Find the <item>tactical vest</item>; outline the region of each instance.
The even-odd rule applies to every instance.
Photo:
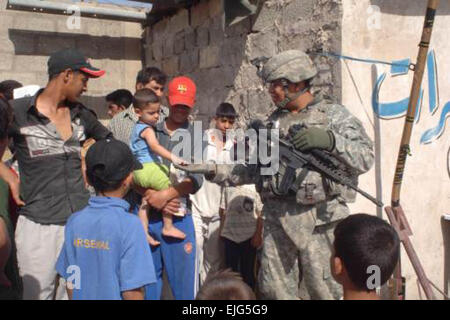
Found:
[[[327,201],[340,196],[347,202],[353,202],[356,197],[356,192],[345,186],[336,183],[327,178],[323,177],[317,172],[307,169],[295,169],[295,181],[291,187],[288,194],[283,196],[295,198],[298,203],[304,205],[314,205],[320,202]],[[271,128],[279,129],[280,138],[288,139],[294,135],[296,131],[313,127],[325,129],[329,128],[328,118],[326,113],[326,109],[331,104],[321,103],[316,101],[298,113],[284,112],[277,111],[270,117],[267,126]],[[283,176],[286,172],[286,165],[280,160],[278,172],[272,176],[266,176],[260,175],[256,186],[258,191],[263,199],[278,197],[276,190],[280,186]]]

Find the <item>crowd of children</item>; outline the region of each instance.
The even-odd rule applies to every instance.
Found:
[[[185,132],[193,137],[193,126],[189,119],[195,105],[196,85],[189,77],[175,77],[168,85],[168,109],[161,104],[166,76],[157,68],[146,68],[138,74],[135,95],[124,89],[116,90],[107,96],[109,114],[112,118],[108,131],[90,111],[76,100],[86,90],[88,79],[102,76],[104,72],[93,67],[76,50],[63,50],[52,55],[49,61],[49,84],[33,97],[17,99],[10,93],[0,95],[0,153],[1,157],[9,144],[8,135],[12,138],[19,164],[21,188],[27,183],[24,198],[19,198],[19,178],[2,163],[0,169],[0,299],[49,299],[53,298],[88,299],[160,299],[163,285],[168,285],[175,299],[255,299],[258,250],[264,243],[262,203],[254,185],[221,187],[208,181],[200,174],[186,174],[172,165],[185,165],[200,145],[204,160],[224,164],[233,162],[235,144],[234,125],[238,115],[230,103],[219,103],[210,129],[204,132],[205,139],[202,144],[191,142],[191,152],[175,153],[174,133]],[[341,221],[336,227],[333,255],[330,259],[333,276],[344,288],[344,299],[379,299],[375,288],[384,284],[392,274],[400,253],[398,236],[391,226],[379,218],[365,214],[355,214]],[[22,206],[16,233],[10,219],[9,196]],[[379,279],[375,287],[368,282],[368,269],[373,266],[379,268]],[[66,293],[56,293],[57,284],[67,289]],[[57,171],[59,167],[71,169],[71,173]],[[30,125],[27,111],[35,117]],[[47,182],[55,174],[63,175],[57,179]],[[54,186],[49,191],[46,182]],[[167,284],[163,280],[163,272],[167,277]],[[91,197],[86,187],[92,188]],[[8,82],[8,88],[17,83]]]

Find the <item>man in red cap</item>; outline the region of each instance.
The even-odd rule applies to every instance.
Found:
[[[152,237],[160,242],[160,246],[151,248],[157,279],[157,284],[149,287],[146,293],[147,299],[159,299],[161,294],[163,269],[167,271],[168,280],[175,299],[194,299],[196,292],[196,249],[195,232],[191,213],[189,209],[184,217],[173,216],[173,225],[183,232],[187,237],[182,240],[175,240],[171,238],[165,238],[161,236],[162,223],[161,214],[152,211],[149,216],[149,232]],[[161,146],[188,162],[192,162],[190,155],[202,154],[202,150],[195,150],[203,145],[194,142],[194,127],[189,123],[188,118],[195,104],[196,87],[193,81],[187,77],[176,77],[170,82],[168,89],[169,115],[165,121],[157,124],[155,130],[156,135]],[[161,210],[165,213],[176,214],[179,208],[175,199],[182,198],[186,199],[188,195],[197,192],[203,182],[203,177],[199,174],[189,174],[177,185],[161,191],[147,190],[145,196],[149,204],[157,211]],[[179,148],[178,138],[180,134],[183,138],[182,143],[189,141],[187,148]],[[169,160],[163,159],[163,163],[169,167]],[[177,154],[176,150],[180,150],[180,154]]]
[[[64,225],[71,214],[82,209],[88,204],[89,194],[84,185],[81,170],[80,147],[87,138],[98,140],[113,136],[78,99],[87,89],[88,79],[101,77],[106,72],[93,67],[83,54],[73,49],[65,49],[52,54],[48,62],[49,81],[45,88],[38,91],[35,96],[18,99],[13,101],[14,120],[8,132],[13,141],[20,172],[20,197],[18,178],[11,176],[4,177],[11,189],[14,198],[20,207],[16,231],[17,258],[24,287],[23,299],[66,299],[65,285],[58,285],[55,263],[64,240]],[[0,172],[4,172],[4,164],[0,162]]]

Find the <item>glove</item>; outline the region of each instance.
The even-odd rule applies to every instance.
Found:
[[[292,140],[292,142],[296,149],[303,151],[308,151],[312,149],[324,149],[330,151],[332,151],[334,147],[335,141],[334,135],[331,131],[313,127],[306,129],[302,130],[296,133]]]
[[[174,162],[173,164],[176,168],[184,171],[190,173],[196,173],[203,174],[206,176],[214,176],[216,173],[216,164],[212,163],[202,164],[188,164],[182,165],[184,164],[178,164]]]

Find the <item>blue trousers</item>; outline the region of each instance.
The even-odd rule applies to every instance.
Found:
[[[173,225],[186,234],[186,238],[182,240],[169,237],[163,237],[161,233],[163,226],[161,215],[152,215],[149,219],[149,234],[156,240],[160,242],[159,246],[151,248],[157,281],[156,284],[149,285],[145,288],[147,300],[159,300],[161,295],[163,269],[166,270],[168,281],[175,299],[178,300],[191,300],[195,299],[197,278],[196,273],[196,249],[195,232],[192,215],[189,213],[183,217],[177,217],[173,216]]]

